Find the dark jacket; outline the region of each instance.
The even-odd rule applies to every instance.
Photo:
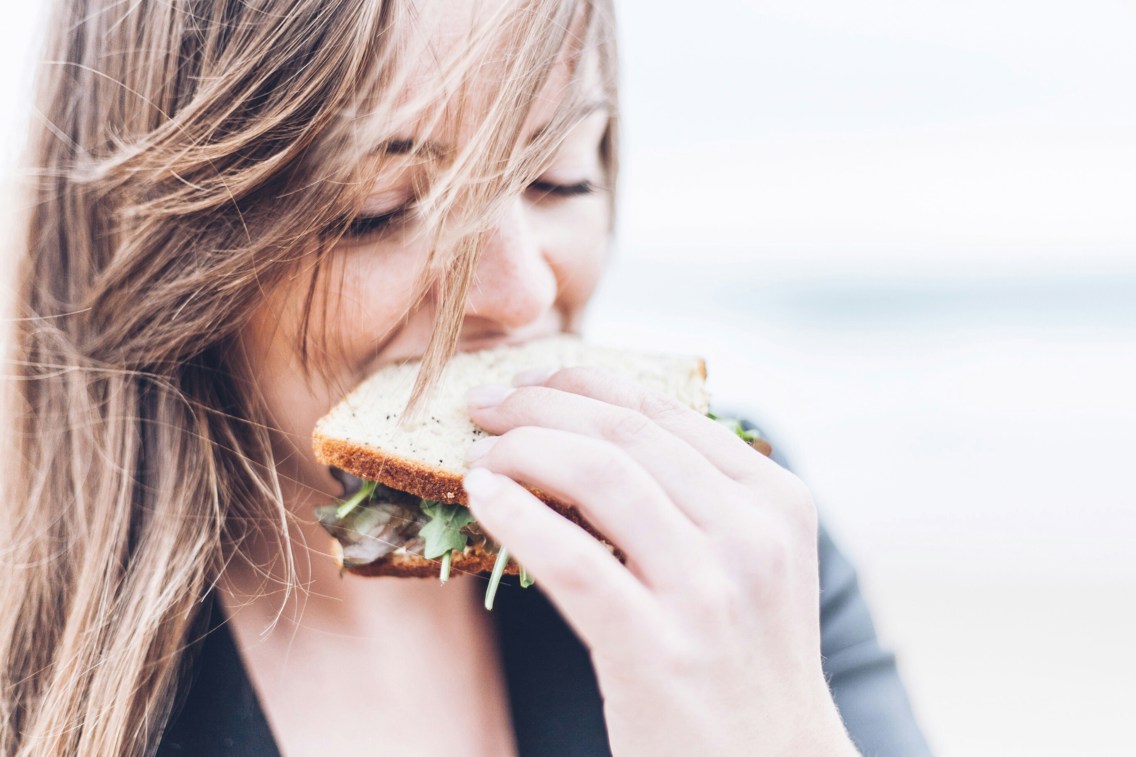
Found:
[[[523,590],[507,577],[502,585],[493,613],[505,671],[517,746],[522,757],[596,757],[610,754],[599,691],[587,651],[537,587]],[[836,703],[851,736],[863,754],[872,757],[920,757],[931,753],[915,720],[892,653],[881,647],[854,570],[821,526],[818,542],[823,667]],[[197,755],[212,757],[278,757],[279,752],[227,626],[214,607],[210,623],[212,630],[187,660],[188,669],[179,706],[160,745],[158,757]],[[778,454],[773,459],[786,466]]]
[[[587,757],[609,754],[600,698],[588,653],[537,588],[525,590],[509,583],[502,586],[493,615],[497,624],[519,754],[534,757]],[[836,702],[853,739],[865,755],[916,757],[930,753],[915,721],[892,654],[880,647],[853,569],[822,528],[819,541],[823,665]],[[194,654],[182,700],[157,753],[162,757],[193,755],[205,757],[276,757],[279,752],[227,626],[214,610],[211,631]]]

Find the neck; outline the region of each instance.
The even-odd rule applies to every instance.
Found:
[[[404,621],[417,614],[435,624],[479,609],[484,583],[470,577],[457,577],[443,588],[436,579],[365,578],[341,573],[331,550],[332,539],[314,519],[311,508],[327,502],[327,496],[309,491],[285,492],[289,506],[287,546],[253,532],[238,545],[239,555],[228,564],[219,586],[228,614],[239,612],[268,628],[357,630],[361,632],[373,630],[386,618],[397,617]]]
[[[293,754],[359,753],[374,749],[376,734],[381,734],[391,754],[515,755],[506,686],[492,617],[480,605],[485,582],[473,576],[457,576],[443,588],[436,579],[364,578],[340,573],[327,548],[331,539],[314,520],[311,507],[328,502],[328,495],[285,494],[289,507],[289,539],[286,547],[250,537],[239,547],[239,558],[231,562],[218,589],[240,653],[278,742]],[[453,691],[464,697],[456,713],[422,704],[450,701]]]

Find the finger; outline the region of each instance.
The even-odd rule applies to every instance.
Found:
[[[482,468],[476,468],[467,473],[463,482],[473,514],[498,543],[504,545],[536,580],[588,647],[612,649],[621,647],[625,642],[629,623],[647,621],[658,612],[658,607],[644,586],[633,577],[603,545],[579,527],[548,508],[523,487],[506,477]]]
[[[535,488],[555,499],[577,507],[585,518],[624,552],[630,569],[648,584],[672,583],[682,575],[682,561],[674,559],[677,554],[687,556],[700,549],[706,538],[670,500],[657,481],[622,450],[602,440],[558,430],[538,427],[520,427],[495,438],[488,449],[481,448],[482,455],[470,463],[476,467],[484,467]]]
[[[543,386],[577,394],[640,412],[666,430],[683,439],[726,475],[742,483],[752,483],[780,470],[780,466],[756,451],[719,423],[665,395],[650,390],[640,384],[608,371],[590,367],[568,367],[545,376],[534,371],[518,377],[537,382]]]
[[[514,428],[533,426],[557,429],[608,441],[623,450],[651,476],[656,480],[671,501],[696,524],[705,528],[723,517],[723,504],[745,493],[695,448],[638,411],[581,395],[544,387],[518,388],[497,405],[470,405],[470,418],[491,433],[503,434]]]

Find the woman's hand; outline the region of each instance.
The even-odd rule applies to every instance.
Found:
[[[480,387],[469,395],[472,420],[497,436],[474,444],[465,485],[478,521],[523,564],[589,647],[601,690],[614,755],[855,755],[832,700],[821,669],[816,511],[807,488],[795,477],[754,450],[721,425],[665,397],[596,369],[572,368],[517,377],[521,388]],[[625,566],[582,529],[546,508],[517,481],[573,504],[624,552]]]

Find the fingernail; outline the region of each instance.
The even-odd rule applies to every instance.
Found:
[[[560,369],[554,368],[543,367],[539,368],[528,369],[517,373],[512,380],[512,385],[515,387],[543,385],[553,375]]]
[[[490,408],[498,405],[513,392],[513,388],[502,385],[491,384],[477,386],[470,390],[467,396],[467,403],[472,408]]]
[[[480,505],[490,500],[499,490],[500,484],[495,475],[485,468],[475,468],[467,473],[463,479],[463,486],[469,498],[471,506],[475,504]]]
[[[466,463],[472,463],[485,457],[496,443],[499,438],[495,436],[488,436],[480,439],[473,443],[467,451],[465,458]]]

